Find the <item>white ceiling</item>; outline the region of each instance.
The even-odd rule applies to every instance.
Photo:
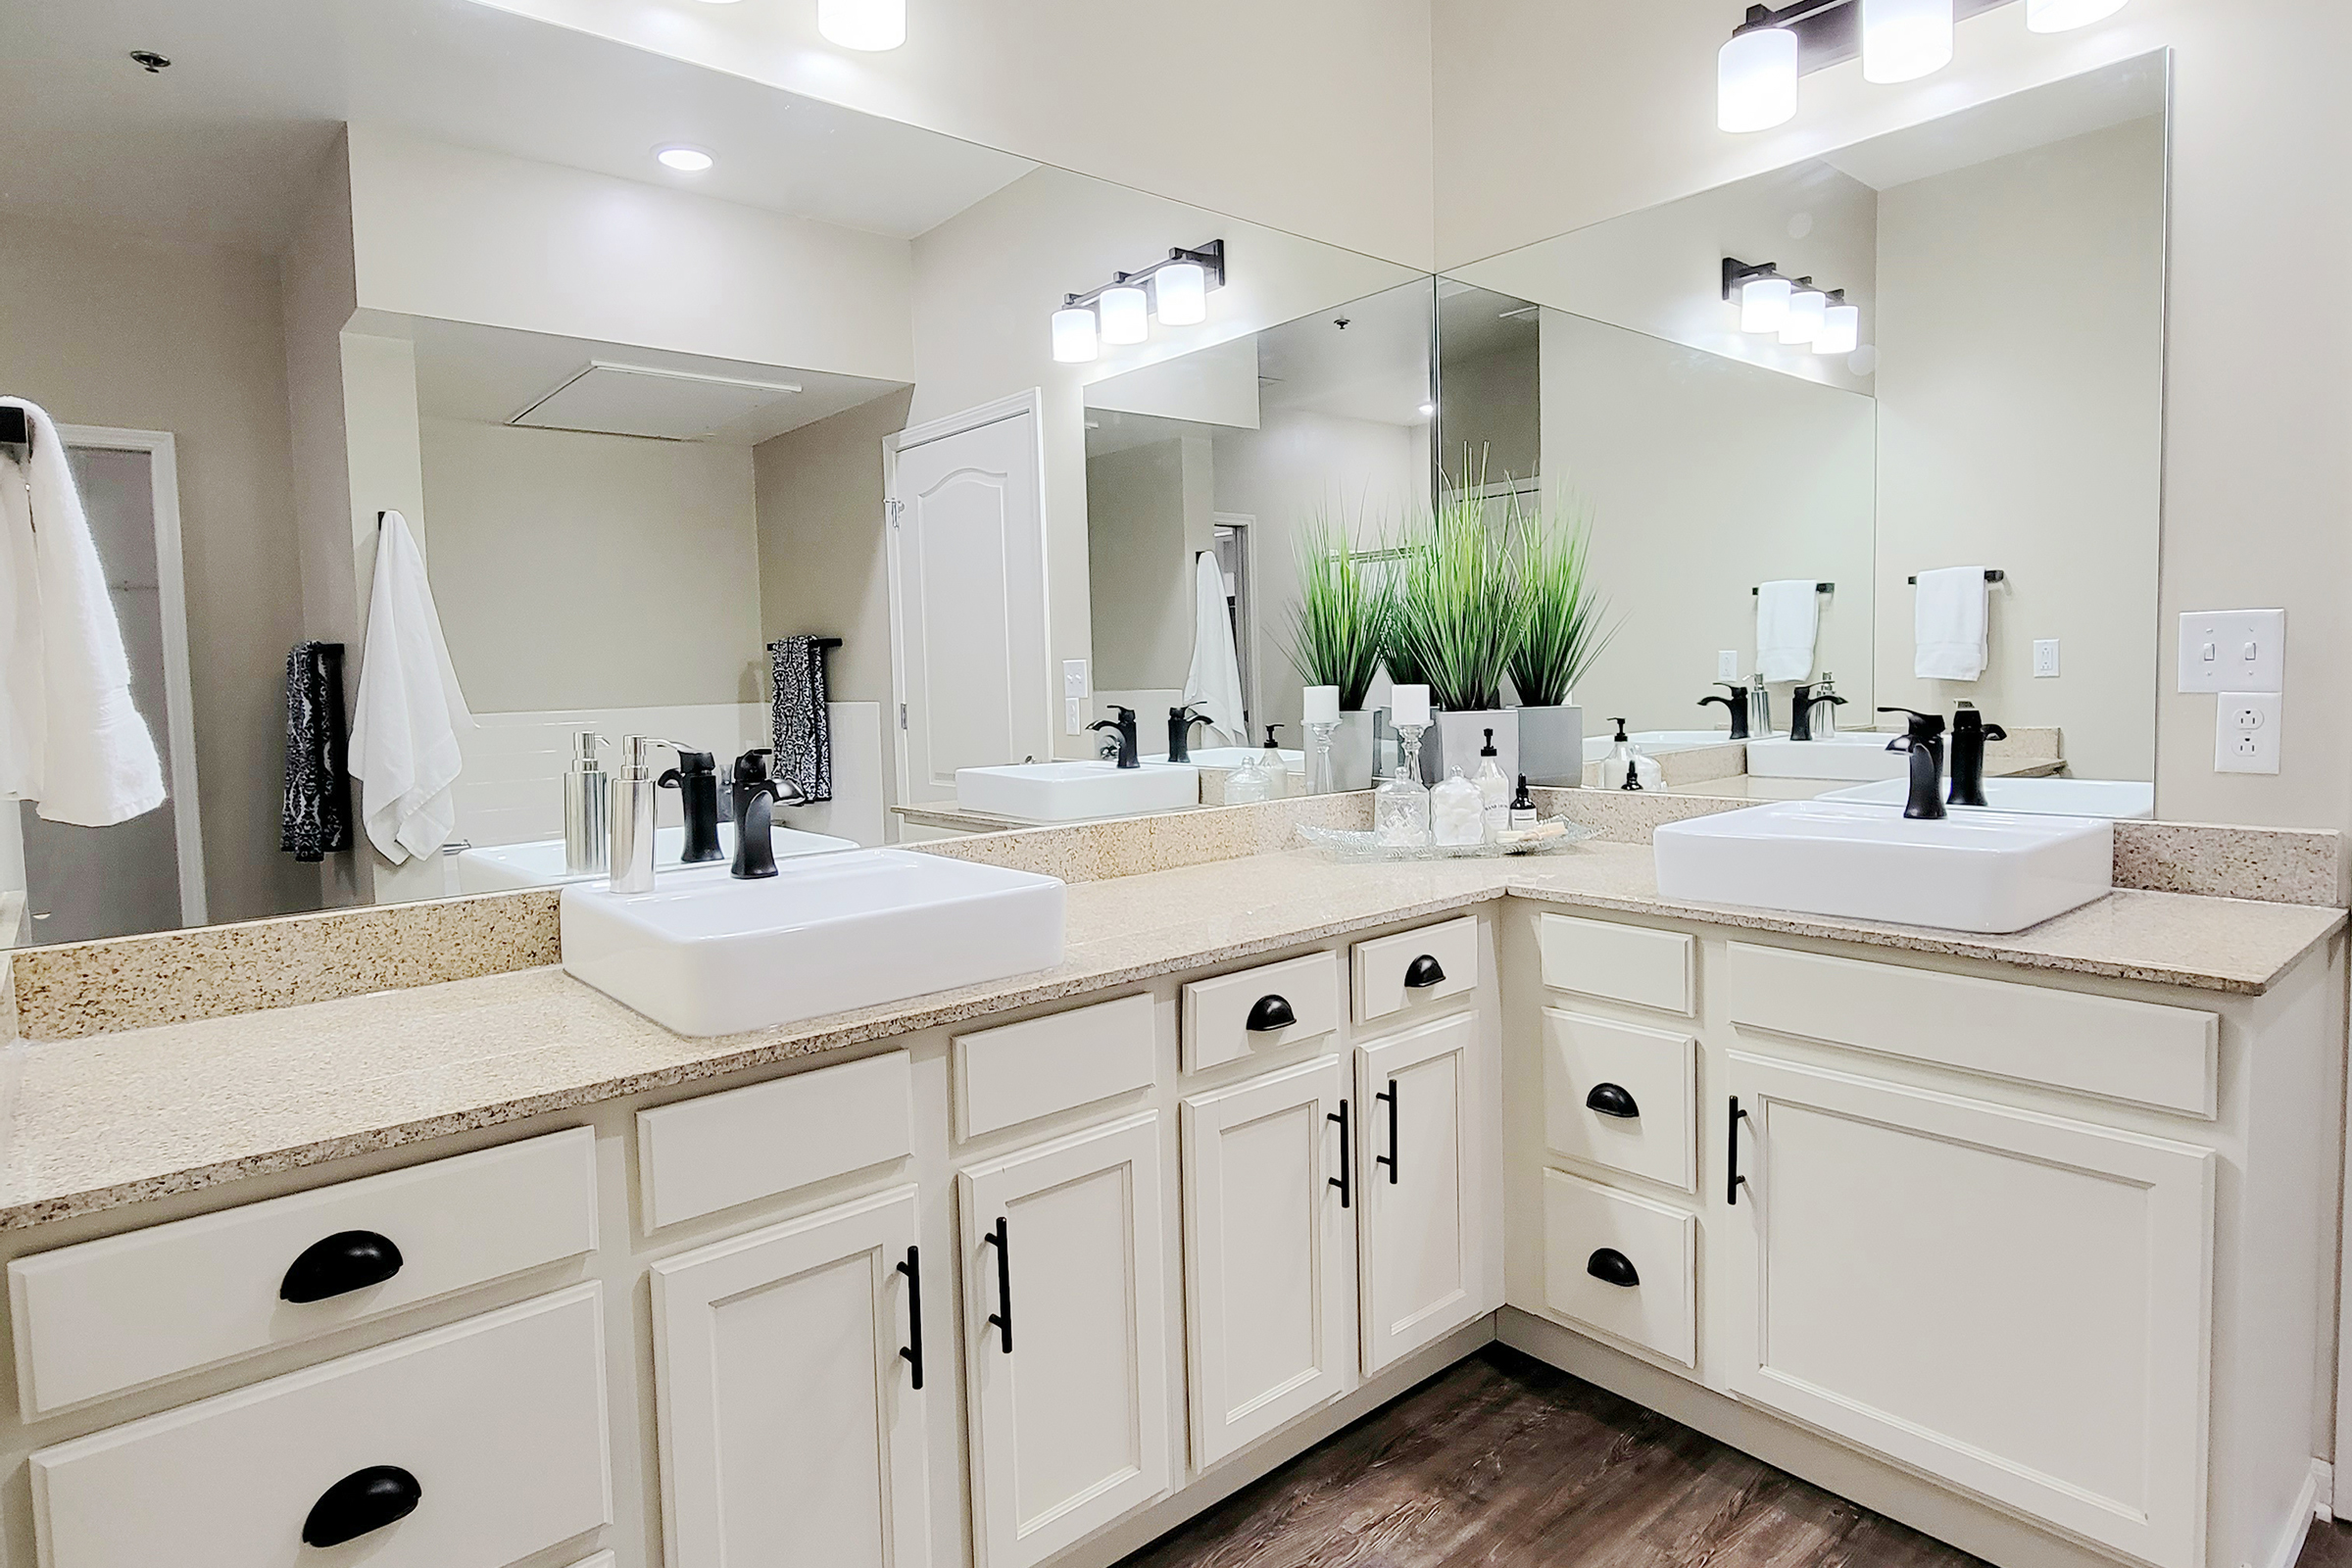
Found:
[[[1037,167],[1004,154],[460,0],[0,0],[0,210],[272,253],[281,247],[338,124],[349,122],[388,125],[432,139],[702,192],[725,200],[904,238],[923,232]],[[675,175],[652,162],[655,148],[679,141],[710,149],[718,164],[702,176]],[[149,75],[126,58],[136,48],[170,56],[171,70]]]
[[[1421,409],[1431,395],[1432,291],[1428,280],[1416,281],[1271,328],[1259,335],[1260,399],[1265,409],[1301,411],[1404,426],[1429,423]]]
[[[2151,54],[2003,98],[1875,138],[1828,155],[1821,161],[1875,190],[1884,190],[2031,149],[2049,145],[2165,112],[2167,92],[2165,57]]]

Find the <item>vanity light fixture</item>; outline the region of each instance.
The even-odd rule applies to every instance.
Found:
[[[1062,364],[1094,362],[1102,343],[1129,344],[1147,341],[1152,314],[1166,326],[1195,325],[1206,318],[1205,294],[1225,285],[1224,242],[1220,239],[1193,249],[1172,248],[1164,259],[1137,272],[1115,271],[1110,282],[1084,294],[1068,294],[1053,318],[1054,359]]]
[[[1843,290],[1829,293],[1822,327],[1811,343],[1815,353],[1824,356],[1850,355],[1859,345],[1859,308],[1844,303]]]
[[[708,171],[714,166],[714,157],[705,149],[684,145],[673,145],[660,148],[656,154],[657,161],[669,170],[685,173],[700,173]]]
[[[1777,333],[1786,319],[1792,288],[1788,280],[1775,276],[1752,277],[1739,286],[1738,298],[1741,308],[1741,330],[1750,333]]]
[[[1866,80],[1878,83],[1905,82],[1929,75],[1952,60],[1955,23],[2011,4],[2016,0],[1791,0],[1784,5],[1751,4],[1718,56],[1718,125],[1727,132],[1762,131],[1787,122],[1796,114],[1799,77],[1860,56]],[[2102,21],[2122,10],[2129,0],[2026,0],[2026,25],[2035,33],[2062,32]]]
[[[1821,355],[1852,354],[1860,345],[1860,311],[1847,303],[1843,289],[1824,290],[1815,287],[1810,276],[1791,280],[1782,275],[1773,263],[1749,264],[1728,255],[1722,262],[1722,298],[1740,306],[1741,331],[1756,334],[1774,334],[1782,345],[1809,348]]]
[[[1812,287],[1810,278],[1799,278],[1795,283],[1789,298],[1786,316],[1778,334],[1778,340],[1785,346],[1810,346],[1821,333],[1829,304],[1825,291]]]
[[[869,52],[885,51],[902,46],[906,36],[906,0],[817,0],[817,22],[820,34],[839,47]]]

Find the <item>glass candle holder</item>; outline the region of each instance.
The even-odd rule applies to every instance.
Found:
[[[1332,760],[1332,739],[1338,727],[1336,723],[1310,721],[1307,726],[1310,733],[1310,744],[1307,760],[1306,792],[1310,795],[1324,795],[1337,792]]]
[[[1424,848],[1430,843],[1430,814],[1429,790],[1420,780],[1419,754],[1423,724],[1399,724],[1397,728],[1403,745],[1402,764],[1396,774],[1379,785],[1374,797],[1374,830],[1377,843],[1385,848]]]

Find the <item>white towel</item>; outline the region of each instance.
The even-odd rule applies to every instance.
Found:
[[[1915,603],[1915,675],[1920,678],[1975,682],[1983,673],[1988,661],[1988,616],[1985,569],[1980,565],[1930,570],[1918,573]]]
[[[370,843],[392,864],[437,852],[455,829],[453,786],[463,766],[457,732],[473,722],[459,686],[430,593],[423,559],[402,514],[388,511],[382,517],[349,754],[350,772],[360,782],[362,817]]]
[[[1196,642],[1185,690],[1185,702],[1207,718],[1209,745],[1248,745],[1249,736],[1236,649],[1223,575],[1213,553],[1201,552],[1196,562]]]
[[[1769,682],[1802,681],[1812,673],[1819,613],[1816,579],[1771,581],[1761,585],[1757,594],[1756,672]]]
[[[151,733],[130,700],[127,661],[104,572],[57,426],[45,411],[21,399],[4,398],[0,404],[24,410],[32,431],[29,477],[12,446],[0,460],[0,796],[36,802],[43,819],[94,827],[111,825],[153,810],[167,799],[160,760]]]

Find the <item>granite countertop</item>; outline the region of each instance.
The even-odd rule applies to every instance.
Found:
[[[2345,920],[2341,909],[2127,890],[2016,936],[1992,937],[1666,902],[1657,896],[1648,847],[1596,841],[1553,857],[1377,865],[1341,864],[1296,850],[1070,886],[1065,962],[1053,970],[741,1036],[681,1038],[550,967],[219,1018],[12,1048],[6,1059],[6,1143],[0,1151],[0,1229],[13,1229],[654,1090],[1258,955],[1390,922],[1458,911],[1504,895],[2082,974],[2242,994],[2258,994]]]

